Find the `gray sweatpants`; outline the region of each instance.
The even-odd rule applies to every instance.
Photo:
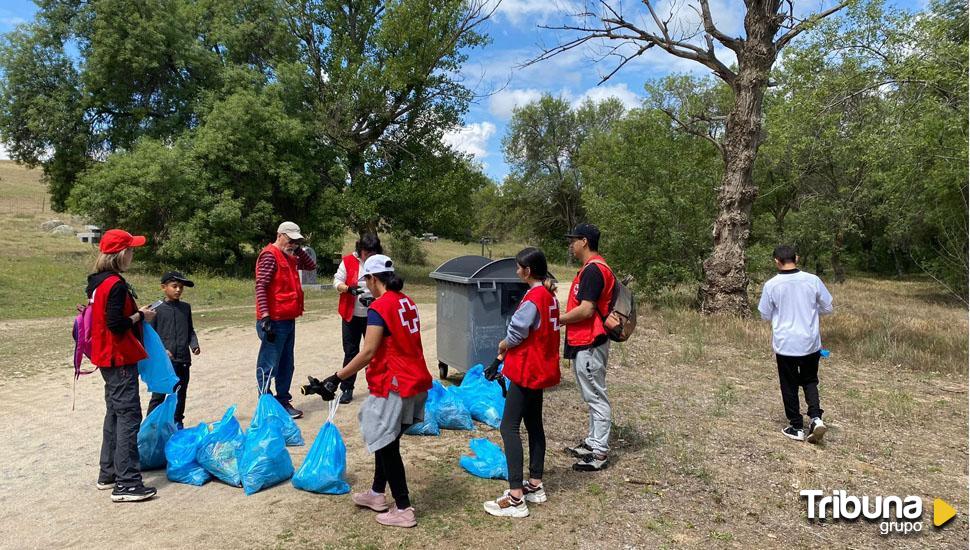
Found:
[[[577,381],[582,397],[589,407],[590,416],[589,425],[589,432],[585,441],[587,445],[595,451],[602,453],[607,453],[609,449],[608,443],[610,434],[612,414],[606,386],[606,369],[609,353],[610,341],[608,340],[599,346],[579,351],[573,362],[573,366]]]

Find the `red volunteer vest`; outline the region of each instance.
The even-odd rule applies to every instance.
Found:
[[[343,257],[342,261],[346,271],[346,277],[345,284],[350,287],[357,286],[360,263],[359,259],[355,256],[351,254]],[[350,322],[353,317],[354,308],[357,297],[347,292],[339,294],[338,311],[341,318],[346,322]]]
[[[431,389],[432,379],[426,364],[420,336],[420,323],[417,309],[413,301],[403,293],[387,290],[382,296],[374,301],[370,308],[381,316],[391,334],[383,338],[381,344],[366,368],[366,378],[371,395],[386,398],[391,390],[406,398]]]
[[[106,319],[107,300],[112,287],[116,284],[124,284],[119,276],[113,274],[101,282],[94,292],[94,298],[92,314],[91,357],[92,363],[100,368],[106,368],[132,365],[147,357],[147,353],[133,328],[119,335],[108,329]],[[123,310],[124,316],[131,316],[139,310],[134,300],[126,291],[126,300]]]
[[[604,288],[596,305],[596,313],[590,318],[578,323],[566,325],[566,342],[571,346],[586,346],[592,344],[597,337],[606,334],[603,324],[603,318],[608,314],[615,283],[615,277],[601,256],[595,254],[587,261],[577,273],[572,283],[567,302],[567,312],[572,310],[579,305],[578,295],[580,278],[582,273],[590,263],[594,263],[601,272],[604,282]]]
[[[272,320],[291,320],[301,316],[304,310],[304,295],[300,281],[295,256],[288,255],[271,243],[266,246],[260,254],[269,252],[275,256],[277,268],[267,292],[269,315]],[[266,312],[261,311],[257,302],[256,318],[260,320]]]
[[[559,355],[560,336],[559,331],[559,305],[556,297],[541,285],[530,289],[523,298],[519,306],[527,302],[533,303],[537,309],[540,318],[538,327],[532,330],[525,340],[507,351],[502,374],[518,386],[533,389],[542,389],[554,386],[560,382]]]

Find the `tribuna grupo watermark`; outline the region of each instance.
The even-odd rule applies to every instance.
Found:
[[[886,535],[897,533],[905,535],[922,532],[924,526],[922,518],[924,509],[922,498],[911,495],[903,497],[895,496],[857,496],[848,494],[845,490],[834,490],[827,496],[823,490],[801,490],[800,496],[806,498],[808,518],[816,520],[839,519],[852,521],[862,518],[871,522],[879,522],[879,534]],[[949,504],[937,498],[934,502],[934,525],[938,527],[946,523],[957,514]]]

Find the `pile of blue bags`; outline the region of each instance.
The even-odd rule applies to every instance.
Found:
[[[504,411],[505,399],[502,394],[501,386],[496,382],[485,379],[483,365],[477,364],[466,373],[460,386],[453,386],[446,389],[440,382],[434,381],[426,402],[424,421],[411,426],[405,433],[409,435],[440,435],[440,429],[461,430],[474,430],[474,419],[496,428],[500,427]]]
[[[202,423],[197,426],[178,431],[171,435],[164,446],[167,478],[172,481],[194,485],[202,485],[214,477],[229,485],[243,488],[247,496],[290,479],[294,473],[294,467],[286,446],[305,444],[299,428],[273,396],[264,393],[260,398],[248,430],[244,431],[235,416],[236,405],[229,407],[221,420],[210,425]],[[156,410],[164,409],[164,404]]]

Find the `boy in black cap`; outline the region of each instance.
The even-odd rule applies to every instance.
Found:
[[[187,387],[190,375],[191,354],[197,355],[201,352],[192,321],[191,306],[187,303],[180,300],[184,287],[193,287],[194,283],[176,270],[164,274],[161,279],[161,287],[166,299],[155,309],[156,315],[151,324],[160,337],[172,362],[174,370],[180,381],[178,391],[178,402],[174,418],[178,428],[182,430]],[[166,394],[153,393],[148,409],[149,413],[164,401]]]

